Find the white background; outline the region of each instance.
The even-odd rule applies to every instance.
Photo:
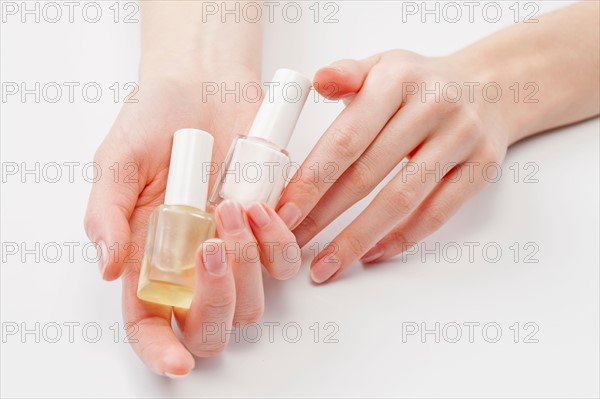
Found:
[[[84,101],[80,85],[73,104],[64,96],[56,103],[12,96],[2,100],[1,125],[3,171],[13,163],[26,165],[76,162],[74,182],[69,182],[65,166],[62,179],[54,184],[28,175],[3,176],[1,217],[3,245],[14,242],[27,245],[58,243],[64,252],[56,263],[29,255],[23,263],[18,255],[2,254],[1,305],[3,331],[17,325],[17,335],[3,335],[1,373],[2,397],[48,397],[361,396],[598,396],[598,340],[599,302],[598,245],[599,123],[596,119],[532,138],[511,147],[503,167],[503,178],[470,202],[442,229],[424,242],[428,249],[456,242],[464,251],[458,262],[417,255],[368,268],[356,264],[337,282],[319,287],[308,282],[309,250],[299,276],[283,283],[266,278],[266,308],[260,341],[232,343],[219,358],[198,359],[195,371],[185,380],[173,381],[150,373],[125,342],[114,343],[113,324],[121,327],[120,282],[102,282],[95,264],[85,260],[81,248],[88,241],[81,226],[90,186],[82,177],[82,165],[90,161],[95,150],[110,127],[121,105],[113,100],[110,85],[136,81],[140,24],[114,23],[111,2],[101,2],[104,17],[96,24],[83,20],[80,6],[72,24],[65,15],[57,24],[4,14],[1,33],[1,82],[28,83],[99,82],[104,92],[97,104]],[[300,22],[291,24],[275,13],[275,23],[265,25],[264,79],[278,67],[294,68],[311,76],[317,68],[339,58],[360,58],[391,48],[403,48],[429,55],[445,55],[514,22],[509,2],[501,2],[504,17],[497,23],[487,22],[478,11],[472,24],[465,15],[460,22],[421,23],[418,15],[403,23],[401,2],[338,2],[337,24],[315,23],[307,2]],[[310,98],[289,150],[300,161],[343,106]],[[402,336],[403,322],[433,328],[436,324],[478,322],[472,344],[465,326],[458,344],[431,335]],[[330,240],[366,203],[361,202],[316,238],[321,244]],[[496,264],[485,260],[481,248],[487,243],[497,243],[503,252]],[[485,323],[498,323],[503,335],[497,343],[487,343],[496,333],[481,334]],[[281,327],[293,321],[301,328],[302,338],[295,344],[293,328],[284,338]],[[325,343],[324,323],[337,324],[336,343]],[[93,344],[94,328],[84,336],[82,326],[95,322],[103,330],[100,340]],[[525,163],[537,164],[536,183],[525,183]],[[533,337],[540,342],[524,344],[527,323],[540,327]],[[536,263],[524,262],[528,241],[537,246]],[[562,6],[565,2],[540,2],[539,13]],[[468,258],[466,242],[479,242],[472,262]],[[74,261],[69,259],[65,242],[77,242]],[[50,323],[59,323],[63,337],[56,343],[48,342],[57,333]],[[71,344],[65,323],[79,322]],[[266,322],[280,323],[270,343]],[[519,163],[522,172],[516,184],[510,166]],[[41,336],[22,334],[23,328],[34,329],[38,321]],[[313,323],[320,323],[319,343],[314,343]],[[517,241],[521,249],[516,263],[511,246]],[[513,323],[519,323],[518,343],[514,343]],[[253,338],[257,330],[246,330],[247,338]],[[455,330],[446,330],[450,340]]]

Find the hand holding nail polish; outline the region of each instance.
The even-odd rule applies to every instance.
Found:
[[[190,305],[195,292],[196,270],[194,263],[194,255],[198,247],[208,239],[214,237],[215,227],[212,215],[206,213],[206,201],[208,185],[208,176],[203,176],[206,170],[203,166],[212,160],[213,137],[209,133],[195,129],[181,129],[174,134],[170,165],[164,204],[155,209],[150,218],[137,291],[138,297],[144,301],[187,309]]]
[[[286,149],[311,88],[311,80],[295,71],[287,69],[278,69],[269,86],[269,90],[264,99],[247,136],[239,136],[233,143],[221,172],[221,178],[214,188],[210,201],[215,206],[225,199],[237,201],[245,207],[254,202],[262,202],[271,207],[275,206],[285,186],[290,171],[291,161]]]

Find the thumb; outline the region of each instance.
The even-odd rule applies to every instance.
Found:
[[[381,56],[377,55],[363,60],[351,60],[349,59],[337,61],[326,67],[319,69],[314,76],[313,83],[315,88],[320,94],[329,99],[349,99],[359,92],[368,74],[372,68],[379,60]]]
[[[136,204],[139,193],[139,178],[138,167],[136,163],[127,161],[126,157],[116,156],[105,156],[100,149],[95,162],[100,173],[97,181],[93,183],[84,221],[84,227],[88,238],[97,244],[99,251],[99,267],[102,277],[106,280],[113,280],[119,277],[124,270],[128,253],[133,245],[128,244],[131,234],[129,219]]]

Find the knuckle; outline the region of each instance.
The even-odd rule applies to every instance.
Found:
[[[319,231],[319,226],[311,211],[304,219],[296,229],[294,229],[294,233],[298,242],[301,242],[303,238],[304,240],[309,239],[315,236]]]
[[[430,72],[423,66],[419,60],[410,59],[409,61],[401,63],[400,71],[403,81],[408,82],[414,83],[419,85],[419,90],[421,90],[424,83],[432,80]],[[432,86],[426,85],[427,89]]]
[[[306,199],[311,198],[315,199],[319,197],[320,192],[317,179],[309,177],[313,173],[308,173],[300,178],[298,181],[293,183],[298,193],[301,197]]]
[[[386,241],[393,243],[393,245],[400,247],[404,244],[409,243],[409,241],[407,237],[404,232],[400,229],[394,229],[393,231],[388,234],[388,238]]]
[[[402,229],[398,228],[394,228],[381,242],[381,244],[388,248],[389,251],[399,254],[404,252],[408,249],[412,247],[418,243],[411,240]]]
[[[209,341],[189,344],[186,345],[186,346],[190,352],[194,355],[198,357],[213,357],[219,355],[225,349],[226,343],[221,341],[220,339],[213,339]]]
[[[206,318],[210,320],[217,319],[217,320],[222,318],[226,315],[231,313],[235,306],[235,297],[228,293],[221,293],[223,294],[216,295],[208,302],[203,305],[206,316]]]
[[[358,258],[367,252],[371,248],[365,244],[360,238],[355,236],[350,236],[346,242],[346,246],[349,251],[353,257]]]
[[[234,318],[234,325],[239,326],[243,326],[255,323],[261,319],[264,313],[264,304],[265,303],[261,302],[257,304],[241,304],[236,307]]]
[[[347,189],[356,197],[363,198],[369,194],[373,190],[372,174],[368,166],[359,160],[352,165],[346,172],[346,175],[343,181]]]
[[[459,102],[447,101],[441,94],[441,87],[443,87],[438,81],[434,80],[429,82],[427,87],[434,88],[436,93],[439,93],[434,96],[426,97],[428,108],[428,113],[434,113],[439,116],[446,116],[459,110],[463,105]]]
[[[478,136],[485,131],[484,127],[483,122],[481,118],[478,113],[472,110],[468,110],[470,111],[466,111],[465,118],[465,125],[463,130],[470,136]]]
[[[438,205],[439,206],[434,206],[427,210],[425,217],[428,228],[430,232],[436,231],[444,225],[449,219],[450,215],[446,208]]]
[[[275,269],[272,275],[275,279],[280,280],[286,280],[291,278],[296,275],[300,267],[300,263],[299,259],[295,260],[285,261],[281,267]]]
[[[480,145],[479,153],[484,162],[489,163],[499,163],[502,159],[502,157],[494,144],[491,141],[487,140]]]
[[[379,80],[385,81],[395,85],[400,82],[400,78],[401,74],[399,72],[398,65],[393,60],[394,57],[390,57],[393,62],[380,62],[374,67],[374,71],[377,75]]]
[[[470,147],[473,148],[485,138],[485,128],[482,120],[475,110],[468,108],[470,109],[460,110],[460,116],[459,123],[456,134],[462,145],[470,143],[474,144]]]
[[[400,187],[392,187],[386,195],[386,201],[393,215],[397,217],[404,217],[411,213],[418,203],[418,197],[416,191],[408,186],[403,185]]]
[[[332,149],[333,153],[345,159],[354,159],[360,154],[360,129],[354,125],[348,125],[341,127],[333,127],[327,136],[329,141],[329,145]]]

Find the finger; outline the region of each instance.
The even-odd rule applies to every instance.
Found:
[[[441,142],[428,142],[417,152],[412,160],[404,166],[397,176],[392,179],[378,194],[365,210],[345,229],[334,239],[331,245],[314,259],[311,269],[311,278],[318,283],[325,282],[333,276],[339,275],[342,271],[361,257],[389,231],[413,212],[442,178],[447,165],[455,165],[468,155],[460,153],[464,151],[460,142],[448,143]]]
[[[284,280],[293,276],[298,272],[301,262],[300,253],[300,249],[293,234],[277,214],[269,207],[260,203],[253,203],[246,210],[252,230],[260,249],[262,263],[270,274],[272,276],[277,279]]]
[[[420,103],[414,102],[408,104],[398,111],[359,159],[350,166],[310,212],[298,227],[293,230],[300,247],[306,245],[313,237],[354,204],[368,195],[397,165],[404,158],[416,148],[434,128],[437,121],[434,115],[423,110]]]
[[[385,260],[407,250],[437,230],[449,220],[463,204],[478,193],[485,185],[485,180],[470,178],[474,176],[480,176],[469,171],[465,164],[457,166],[454,170],[444,177],[444,179],[409,218],[397,226],[366,253],[360,260],[364,263],[373,263]]]
[[[241,326],[253,323],[260,319],[264,311],[264,297],[262,275],[259,250],[245,214],[238,203],[231,201],[225,201],[217,207],[215,214],[219,237],[225,241],[227,254],[230,261],[235,281],[236,295],[236,302],[234,320],[234,325]]]
[[[290,229],[296,227],[315,205],[332,184],[365,150],[399,108],[402,101],[402,91],[397,89],[400,85],[400,77],[383,64],[376,64],[371,69],[358,95],[342,112],[325,132],[284,191],[280,203],[278,213]]]
[[[329,99],[335,99],[346,98],[359,92],[370,70],[379,60],[380,56],[378,55],[362,61],[354,60],[343,60],[337,61],[326,67],[319,69],[316,73],[313,79],[313,85],[320,94]]]
[[[172,308],[165,306],[142,301],[136,296],[139,273],[139,267],[127,269],[123,281],[123,313],[128,339],[137,355],[151,370],[158,374],[174,378],[187,375],[195,366],[194,358],[177,338],[172,329],[171,324]]]
[[[186,375],[194,368],[195,362],[193,357],[175,335],[171,326],[172,308],[143,301],[137,297],[137,291],[141,262],[144,251],[148,220],[153,209],[162,202],[162,197],[154,194],[164,189],[164,182],[153,180],[140,195],[140,201],[148,205],[135,208],[130,218],[131,240],[134,249],[126,261],[127,267],[123,275],[123,312],[125,324],[128,328],[128,339],[137,355],[155,373],[172,377],[177,377]]]
[[[216,355],[224,349],[228,340],[228,333],[232,328],[232,324],[235,307],[235,285],[232,271],[226,256],[224,242],[217,239],[211,239],[202,244],[196,255],[196,285],[194,298],[189,310],[175,308],[175,313],[182,331],[185,344],[189,351],[198,357],[207,357]]]
[[[114,280],[122,274],[125,264],[127,244],[130,240],[131,231],[129,225],[129,219],[136,204],[142,182],[137,165],[132,158],[119,148],[115,148],[108,144],[103,144],[99,149],[95,157],[95,162],[98,167],[99,179],[93,184],[87,207],[84,223],[84,227],[88,238],[97,244],[100,252],[99,265],[101,276],[106,280]]]

